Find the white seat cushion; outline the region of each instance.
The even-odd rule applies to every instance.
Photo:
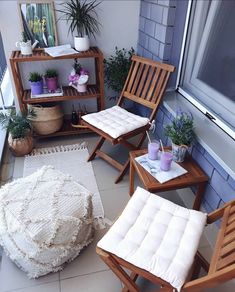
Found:
[[[107,233],[98,243],[98,247],[114,254],[132,264],[143,269],[168,282],[179,291],[183,285],[185,281],[198,247],[199,241],[207,219],[207,215],[201,212],[184,208],[138,187],[121,215]]]
[[[95,113],[89,114],[82,116],[85,121],[99,129],[108,134],[113,138],[117,138],[124,134],[125,134],[138,128],[147,125],[150,119],[133,114],[122,108],[118,106],[114,106],[108,109]]]
[[[29,277],[37,277],[62,268],[62,264],[73,259],[80,253],[81,249],[92,241],[93,236],[91,195],[89,191],[75,181],[68,175],[64,174],[50,166],[44,166],[36,172],[29,176],[14,181],[1,188],[0,193],[0,242],[6,252],[15,263],[27,273]]]

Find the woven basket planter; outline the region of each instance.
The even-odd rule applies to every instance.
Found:
[[[11,135],[12,134],[9,134],[8,141],[9,147],[13,154],[18,157],[23,156],[29,154],[32,150],[34,146],[32,134],[30,134],[26,136],[23,138],[19,138],[13,139]]]
[[[58,105],[47,106],[47,107],[39,105],[34,105],[29,107],[35,112],[36,116],[35,118],[31,119],[33,127],[34,132],[41,135],[47,135],[59,131],[62,126],[63,122],[63,113],[61,107]]]

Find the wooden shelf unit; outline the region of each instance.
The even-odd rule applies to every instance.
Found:
[[[45,53],[44,49],[35,49],[32,55],[26,56],[22,55],[20,51],[13,51],[10,59],[10,63],[14,81],[19,105],[21,111],[25,111],[27,108],[27,104],[39,104],[53,102],[58,102],[72,100],[77,99],[81,99],[96,98],[97,104],[97,111],[104,110],[104,81],[103,58],[103,54],[98,47],[91,47],[88,51],[54,58],[49,55]],[[63,87],[64,96],[59,96],[36,98],[31,98],[31,91],[28,89],[24,89],[21,77],[19,68],[19,64],[23,62],[48,61],[53,60],[76,59],[80,59],[83,58],[94,58],[95,62],[95,70],[96,84],[88,85],[87,92],[83,93],[78,93],[74,88],[67,86]],[[70,122],[65,119],[64,124],[60,131],[59,131],[50,135],[43,136],[45,137],[58,136],[76,134],[82,133],[86,133],[91,132],[87,129],[80,129],[74,128],[70,126]]]

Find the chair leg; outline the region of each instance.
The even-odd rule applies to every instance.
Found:
[[[101,137],[97,143],[93,151],[87,160],[88,162],[92,161],[95,157],[96,155],[96,151],[100,149],[102,146],[105,140],[105,138]]]
[[[130,160],[128,157],[128,159],[124,165],[123,164],[123,168],[119,174],[116,180],[115,179],[115,184],[119,183],[121,181],[128,170],[129,168]]]

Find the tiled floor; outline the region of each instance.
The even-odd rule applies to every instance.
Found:
[[[109,269],[98,257],[95,252],[96,243],[102,237],[106,230],[96,231],[94,242],[83,250],[79,257],[65,267],[63,271],[45,276],[35,280],[30,280],[26,277],[25,273],[20,270],[3,254],[2,262],[0,272],[0,292],[12,291],[25,292],[95,292],[120,292],[122,287],[120,281],[113,275]],[[124,179],[120,184],[114,184],[114,180],[117,175],[117,171],[100,159],[95,159],[92,163],[104,207],[106,217],[111,220],[114,220],[124,207],[128,200],[128,175]],[[84,141],[88,141],[88,149],[92,149],[97,137],[90,135],[84,137],[62,138],[40,141],[37,144],[38,147],[45,147],[55,145],[68,144],[72,144]],[[14,166],[13,178],[18,178],[22,176],[23,172],[23,158],[16,158]],[[204,236],[201,241],[200,248],[205,256],[209,256],[212,250]],[[163,196],[179,204],[184,205],[175,192],[167,192]],[[222,291],[234,291],[226,286],[210,290],[216,292]],[[116,156],[122,157],[123,153],[122,149],[117,149],[112,153]],[[146,282],[141,281],[142,286],[146,289]]]

